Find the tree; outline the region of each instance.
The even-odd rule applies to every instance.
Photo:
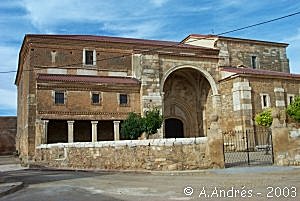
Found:
[[[300,96],[299,96],[297,97],[296,97],[294,101],[288,106],[286,112],[287,110],[287,113],[290,117],[298,122],[300,122]]]
[[[149,135],[151,135],[157,133],[157,130],[161,127],[163,120],[162,116],[160,114],[159,110],[156,108],[153,109],[148,111],[147,111],[144,118],[143,119],[143,125],[144,129],[143,130]]]
[[[270,108],[268,108],[264,110],[260,113],[256,114],[255,119],[256,124],[257,124],[264,127],[270,127],[272,124],[273,119],[272,116],[272,109]]]
[[[132,139],[130,140],[136,139],[144,132],[149,135],[155,134],[160,127],[161,127],[163,120],[162,116],[160,114],[159,110],[156,108],[150,110],[145,113],[145,117],[142,118],[141,116],[135,113],[130,113],[126,120],[121,124],[121,136],[125,139]]]
[[[127,119],[121,124],[121,128],[120,132],[122,137],[125,139],[132,139],[130,140],[136,139],[144,132],[143,129],[143,120],[140,115],[139,115],[135,113],[129,113],[129,115]]]

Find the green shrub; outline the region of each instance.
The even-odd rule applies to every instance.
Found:
[[[300,122],[300,96],[299,96],[297,97],[296,97],[294,101],[288,106],[286,112],[287,110],[287,113],[290,117],[298,122]]]
[[[121,129],[120,131],[122,138],[127,139],[132,139],[130,140],[138,139],[138,138],[143,132],[143,120],[140,115],[139,115],[135,113],[129,113],[129,115],[127,119],[121,124]]]
[[[145,113],[145,117],[142,118],[141,116],[135,113],[130,113],[126,120],[121,124],[121,130],[120,132],[123,139],[132,139],[130,140],[138,139],[139,136],[144,132],[149,135],[151,135],[157,133],[157,130],[161,127],[163,120],[163,119],[158,109],[154,108],[155,109],[150,110]]]
[[[268,108],[264,110],[260,113],[256,114],[255,119],[256,124],[261,125],[259,126],[270,127],[272,124],[273,119],[272,116],[272,109],[270,108]]]
[[[148,111],[147,111],[144,118],[143,119],[143,125],[144,129],[143,130],[149,135],[151,135],[157,133],[157,130],[161,127],[163,120],[162,116],[160,114],[159,110],[156,108],[153,109]]]

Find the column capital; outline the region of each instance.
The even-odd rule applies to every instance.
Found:
[[[69,124],[74,124],[75,121],[73,120],[69,121],[66,122]]]
[[[98,121],[91,121],[91,124],[98,124]]]
[[[119,124],[121,122],[119,121],[113,121],[114,124]]]

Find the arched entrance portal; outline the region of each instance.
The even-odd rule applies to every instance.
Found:
[[[209,123],[207,118],[213,111],[212,97],[213,93],[210,83],[213,80],[211,76],[209,77],[210,81],[208,81],[207,76],[194,67],[189,67],[183,68],[181,67],[171,72],[168,73],[163,84],[164,100],[164,110],[163,114],[165,119],[165,137],[174,136],[174,135],[167,132],[171,131],[174,132],[175,128],[171,128],[170,129],[171,125],[177,126],[179,125],[178,120],[185,123],[183,127],[183,137],[197,137],[206,136],[207,131]],[[214,93],[216,93],[216,85],[214,85]],[[169,122],[173,122],[172,124]]]
[[[170,118],[165,120],[165,138],[183,138],[184,136],[184,129],[183,122],[181,120],[174,118]]]

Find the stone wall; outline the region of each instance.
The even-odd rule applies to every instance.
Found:
[[[285,72],[289,72],[289,65],[288,60],[286,54],[286,45],[274,44],[267,43],[261,42],[255,42],[247,40],[228,40],[224,38],[217,41],[217,47],[220,48],[220,57],[224,59],[220,59],[220,66],[239,66],[241,65],[249,67],[253,66],[251,59],[252,55],[253,56],[257,57],[256,68],[261,69],[277,71]]]
[[[87,142],[51,144],[42,144],[36,148],[36,155],[34,164],[46,167],[68,168],[75,169],[99,169],[118,170],[118,169],[127,170],[190,170],[210,168],[215,164],[210,161],[207,147],[207,140],[206,136],[201,138],[179,138],[144,140],[136,140],[116,141],[112,142],[106,141],[91,143]]]
[[[277,165],[287,166],[291,165],[295,165],[300,166],[300,123],[296,123],[288,124],[288,126],[284,125],[286,124],[281,124],[279,120],[280,116],[280,114],[282,114],[278,108],[277,110],[273,110],[272,115],[273,116],[272,131],[273,150],[274,158],[274,163]]]
[[[288,127],[290,128],[279,128],[273,129],[273,135],[274,157],[274,163],[277,165],[281,165],[286,166],[293,165],[300,166],[300,128]]]
[[[2,155],[13,154],[16,150],[15,140],[17,131],[17,118],[15,117],[0,117],[0,155]]]

